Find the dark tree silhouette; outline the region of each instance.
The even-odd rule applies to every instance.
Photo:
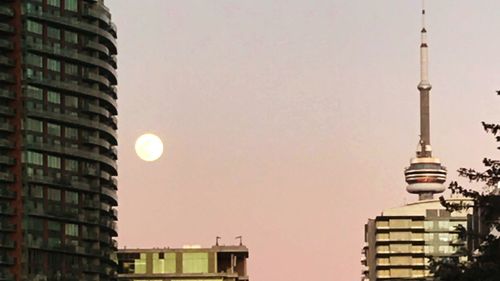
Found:
[[[463,187],[455,181],[450,184],[449,188],[453,194],[460,194],[467,198],[470,198],[472,203],[451,203],[446,201],[444,197],[440,197],[441,204],[450,211],[455,211],[473,208],[474,213],[474,217],[478,222],[473,229],[457,228],[460,238],[468,241],[468,246],[475,245],[474,249],[468,249],[468,253],[458,253],[454,256],[439,260],[431,260],[430,267],[436,281],[500,281],[500,239],[498,235],[500,232],[500,193],[498,184],[500,179],[500,161],[486,158],[482,161],[486,170],[481,172],[473,169],[460,168],[458,171],[459,176],[466,178],[471,182],[479,182],[484,184],[486,188],[484,192],[480,192]],[[482,122],[482,126],[486,132],[491,134],[495,137],[497,142],[500,142],[500,125]],[[468,257],[466,261],[460,259],[460,255]],[[496,92],[500,95],[500,91]]]

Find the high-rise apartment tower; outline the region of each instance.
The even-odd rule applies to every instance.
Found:
[[[117,120],[116,29],[111,20],[111,15],[102,0],[0,0],[0,280],[113,280],[116,275],[116,238],[117,174]]]

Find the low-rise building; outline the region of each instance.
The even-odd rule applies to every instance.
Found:
[[[236,246],[216,246],[209,248],[192,247],[176,248],[130,249],[120,249],[118,252],[118,260],[119,264],[118,281],[179,281],[183,280],[198,281],[238,281],[249,280],[247,269],[247,260],[249,256],[248,248],[242,245]]]

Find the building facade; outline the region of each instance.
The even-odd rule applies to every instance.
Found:
[[[462,227],[469,228],[473,218],[468,212],[447,212],[438,200],[423,200],[400,207],[386,210],[374,219],[369,220],[365,227],[365,246],[363,250],[362,266],[363,264],[362,280],[366,281],[389,280],[433,280],[429,267],[429,260],[438,259],[455,255],[463,258],[467,256],[467,241],[460,240],[458,228]],[[465,199],[450,199],[449,202],[458,203],[471,201]]]
[[[116,278],[116,238],[117,174],[117,120],[116,29],[102,0],[1,0],[0,5],[0,280],[111,280]]]
[[[214,246],[210,248],[148,249],[122,249],[118,251],[119,270],[118,280],[123,281],[179,281],[183,280],[198,281],[238,281],[249,280],[247,272],[247,259],[249,255],[248,249],[244,246]]]

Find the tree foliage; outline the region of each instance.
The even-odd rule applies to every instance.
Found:
[[[478,248],[474,249],[468,249],[468,253],[458,253],[454,256],[439,260],[431,260],[430,267],[436,281],[500,281],[500,239],[498,235],[500,232],[500,194],[498,186],[500,179],[500,161],[487,158],[483,160],[485,171],[477,171],[473,169],[460,168],[458,171],[459,176],[467,179],[471,182],[483,183],[485,187],[484,191],[480,192],[469,188],[465,188],[455,181],[450,183],[449,188],[452,194],[460,194],[465,197],[471,199],[472,203],[452,203],[448,202],[441,196],[441,204],[450,211],[455,211],[473,208],[475,213],[480,215],[480,222],[481,228],[468,230],[463,227],[457,229],[459,233],[460,238],[470,241],[477,241]],[[486,132],[491,134],[495,137],[497,142],[500,142],[500,125],[482,122],[482,126]],[[461,260],[460,255],[467,257],[467,260]]]

